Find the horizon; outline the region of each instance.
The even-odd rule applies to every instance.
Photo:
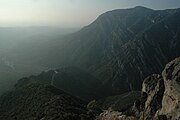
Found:
[[[0,1],[0,27],[48,27],[69,28],[81,28],[90,24],[95,20],[99,17],[98,16],[108,11],[111,11],[117,9],[124,9],[133,8],[137,6],[141,6],[152,9],[157,10],[171,9],[180,8],[180,1],[176,0],[159,0],[155,2],[152,0],[147,1],[143,0],[133,0],[135,1],[127,0],[114,0],[110,1],[106,0],[102,1],[102,0],[97,1],[91,0],[93,1],[81,0],[54,0],[50,1],[46,0],[29,0],[25,1],[21,0],[8,0],[2,0],[4,1]]]

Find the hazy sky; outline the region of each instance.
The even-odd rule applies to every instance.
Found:
[[[126,8],[137,6],[144,6],[155,9],[160,9],[175,8],[180,7],[180,0],[0,0],[0,26],[51,26],[72,27],[81,27],[87,25],[93,21],[101,14],[109,10],[117,9]]]

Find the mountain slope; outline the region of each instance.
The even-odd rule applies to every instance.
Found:
[[[12,91],[2,95],[0,98],[0,119],[3,120],[41,120],[50,120],[48,119],[55,120],[70,120],[91,119],[87,114],[86,103],[78,98],[72,96],[52,86],[43,84],[35,80],[27,84],[16,86],[16,89]]]
[[[16,87],[21,86],[30,82],[36,80],[42,83],[46,84],[51,85],[73,95],[78,96],[82,98],[90,100],[95,98],[99,98],[101,96],[95,92],[97,92],[98,85],[100,84],[98,79],[97,79],[87,72],[75,67],[67,67],[65,68],[61,68],[59,69],[46,71],[41,73],[41,74],[23,78],[18,81],[18,84],[15,85]]]
[[[179,22],[180,18],[178,17],[180,13],[178,10],[178,12],[168,16],[166,19],[159,22],[154,25],[153,25],[139,36],[136,37],[133,41],[129,42],[122,46],[120,51],[118,55],[112,58],[108,64],[106,64],[107,67],[110,66],[109,69],[113,70],[111,75],[112,75],[111,79],[110,84],[115,86],[116,87],[110,89],[116,89],[113,91],[120,92],[124,90],[133,89],[135,90],[141,87],[140,85],[143,78],[154,72],[156,73],[161,71],[164,65],[169,61],[175,57],[179,56],[180,54],[180,49],[179,28],[180,24]],[[102,72],[98,73],[100,75],[107,71],[107,69],[102,68]],[[108,76],[103,77],[108,79]],[[127,86],[125,88],[123,86]]]

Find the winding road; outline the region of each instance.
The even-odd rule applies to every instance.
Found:
[[[56,70],[54,70],[54,74],[52,76],[51,81],[51,85],[54,86],[54,79],[56,75],[56,74],[60,73]]]

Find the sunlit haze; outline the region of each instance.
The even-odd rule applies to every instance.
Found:
[[[51,26],[72,27],[82,27],[87,25],[97,18],[100,14],[109,10],[117,9],[126,8],[137,6],[143,6],[155,9],[162,9],[175,8],[180,7],[180,0],[125,0],[0,0],[0,27],[13,26]]]

